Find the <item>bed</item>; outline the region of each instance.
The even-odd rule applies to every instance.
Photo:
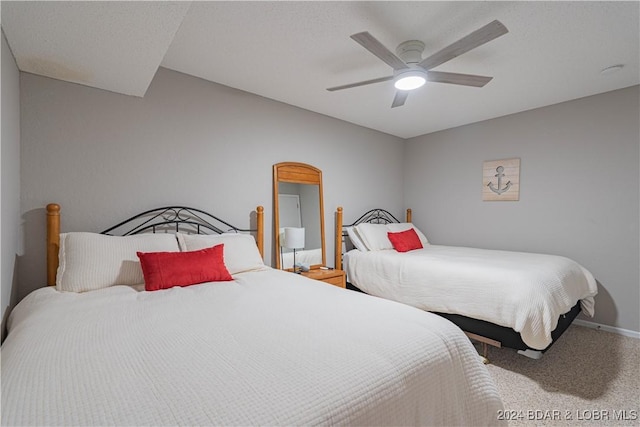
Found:
[[[527,357],[539,358],[548,350],[581,311],[590,316],[594,314],[594,297],[597,293],[597,284],[590,272],[576,262],[565,257],[541,254],[436,245],[430,244],[425,235],[411,223],[411,209],[404,224],[385,209],[374,209],[367,212],[351,224],[343,225],[343,211],[340,207],[336,214],[336,264],[346,270],[348,287],[376,296],[400,302],[443,316],[456,324],[472,338],[483,343],[485,358],[488,345],[514,348]],[[403,241],[410,238],[408,247]]]
[[[180,207],[163,208],[135,216],[135,226],[128,220],[115,227],[128,229],[113,236],[115,228],[99,233],[60,233],[60,206],[48,205],[48,286],[32,292],[13,309],[8,320],[8,335],[2,346],[2,425],[497,425],[503,407],[497,389],[467,337],[450,321],[405,305],[352,292],[264,265],[262,258],[262,207],[257,208],[255,219],[258,228],[242,230],[227,223],[211,226],[206,212]]]
[[[321,247],[316,249],[304,250],[297,250],[295,256],[295,262],[298,266],[303,265],[309,266],[312,265],[322,264],[322,251]],[[289,252],[285,252],[283,251],[281,255],[281,264],[283,269],[293,269],[294,263],[294,256],[293,251]]]

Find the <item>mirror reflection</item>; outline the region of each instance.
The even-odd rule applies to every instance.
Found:
[[[297,264],[304,264],[309,265],[322,264],[322,246],[321,242],[319,185],[281,182],[278,187],[279,223],[279,228],[281,247],[281,266],[285,269],[293,268],[294,252]],[[304,247],[298,248],[289,244],[284,235],[284,230],[287,227],[304,229]]]
[[[276,268],[298,271],[300,266],[311,269],[318,268],[326,263],[324,239],[322,173],[319,169],[307,164],[294,162],[285,162],[274,165],[273,169],[274,187],[274,235]]]

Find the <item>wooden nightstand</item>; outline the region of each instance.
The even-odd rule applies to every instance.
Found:
[[[346,275],[344,271],[336,269],[332,270],[314,269],[307,272],[302,272],[301,274],[306,277],[316,280],[319,280],[332,285],[344,288],[346,288]]]

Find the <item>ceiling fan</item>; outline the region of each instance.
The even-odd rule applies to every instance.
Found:
[[[393,108],[404,105],[410,91],[422,86],[426,81],[478,87],[484,87],[493,77],[435,71],[430,70],[452,59],[507,33],[508,29],[497,19],[426,58],[422,60],[422,53],[425,46],[423,42],[416,40],[412,40],[401,43],[394,54],[368,32],[363,32],[352,35],[351,38],[394,69],[394,75],[333,87],[327,89],[329,92],[392,80],[397,90],[391,106]]]

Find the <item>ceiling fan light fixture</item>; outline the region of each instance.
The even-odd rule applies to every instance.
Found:
[[[401,90],[413,90],[418,88],[422,86],[426,83],[426,77],[425,73],[415,70],[403,72],[397,75],[394,81],[394,85],[396,89]]]

